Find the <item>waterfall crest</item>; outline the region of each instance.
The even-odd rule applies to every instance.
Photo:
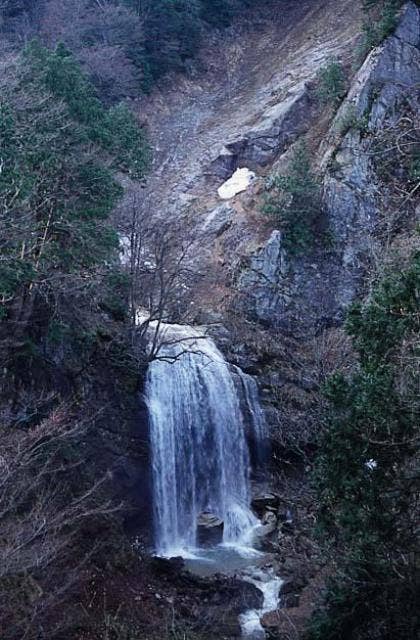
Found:
[[[255,431],[255,439],[260,438],[264,423],[255,381],[237,369],[228,365],[212,340],[195,329],[176,325],[166,325],[159,356],[149,367],[146,383],[146,399],[149,411],[153,467],[156,551],[163,555],[177,555],[196,547],[196,528],[198,516],[203,512],[212,512],[224,521],[224,543],[239,543],[258,521],[250,510],[250,460],[245,431],[247,426]],[[239,396],[238,385],[243,387],[243,399]],[[240,379],[241,385],[235,384],[236,375]]]

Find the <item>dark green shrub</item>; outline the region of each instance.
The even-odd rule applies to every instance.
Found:
[[[347,330],[359,355],[360,369],[350,377],[336,376],[330,379],[326,389],[329,407],[320,441],[316,466],[315,481],[319,501],[318,524],[322,539],[336,549],[337,572],[329,585],[324,605],[314,617],[308,636],[311,640],[354,640],[364,639],[403,640],[415,637],[418,623],[417,596],[418,567],[416,563],[418,506],[417,497],[420,409],[418,392],[419,378],[419,361],[418,340],[420,329],[420,253],[416,252],[404,270],[392,272],[377,286],[368,302],[354,305],[348,315]]]
[[[402,3],[400,0],[366,0],[363,7],[366,17],[363,27],[362,39],[357,52],[357,64],[362,63],[366,56],[373,48],[377,46],[387,37],[392,34],[396,26],[398,11]]]
[[[296,150],[291,161],[288,175],[277,175],[268,184],[269,191],[263,211],[267,214],[275,218],[284,234],[284,246],[291,253],[301,253],[310,249],[314,240],[314,225],[321,213],[320,194],[320,188],[317,180],[311,170],[309,154],[305,145],[301,143]]]
[[[332,60],[319,70],[318,77],[317,96],[322,103],[327,103],[335,105],[338,105],[346,93],[346,86],[344,70],[340,62]]]

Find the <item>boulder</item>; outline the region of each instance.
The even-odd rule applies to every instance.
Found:
[[[295,593],[291,593],[286,595],[282,598],[282,604],[283,608],[287,609],[288,608],[295,608],[299,607],[300,603],[300,598],[299,594]]]
[[[233,150],[223,147],[218,154],[214,160],[213,159],[210,165],[211,173],[216,176],[225,179],[229,178],[233,174],[237,167],[237,156]]]
[[[292,637],[295,638],[300,637],[306,627],[308,615],[298,607],[284,610],[277,610],[269,612],[263,615],[261,619],[261,624],[267,635],[270,640],[279,640]]]
[[[198,517],[197,524],[197,538],[199,546],[205,547],[214,546],[221,543],[223,539],[224,523],[218,516],[207,512],[202,514]]]
[[[263,518],[268,511],[278,508],[280,503],[280,497],[274,493],[269,492],[261,494],[254,497],[251,502],[251,507],[258,517]]]
[[[277,634],[279,628],[280,618],[280,611],[276,610],[269,612],[265,613],[260,620],[261,625],[266,633],[267,637],[273,639],[280,637]]]

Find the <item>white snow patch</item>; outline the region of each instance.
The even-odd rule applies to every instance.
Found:
[[[247,189],[255,178],[256,174],[247,168],[241,168],[236,170],[234,174],[218,189],[218,194],[220,198],[226,200],[231,198]]]

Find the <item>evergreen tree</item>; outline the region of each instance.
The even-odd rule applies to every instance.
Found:
[[[313,226],[321,214],[320,191],[317,180],[311,169],[309,152],[305,144],[299,144],[292,157],[287,175],[277,175],[268,182],[269,193],[263,211],[276,219],[285,236],[283,241],[285,248],[292,253],[300,253],[306,251],[312,246],[314,238]]]
[[[326,387],[331,410],[321,439],[315,477],[319,498],[319,519],[320,531],[338,551],[337,574],[330,584],[324,609],[315,616],[309,636],[312,640],[356,640],[361,639],[404,640],[415,637],[418,630],[418,567],[416,556],[418,549],[417,527],[419,514],[418,494],[419,482],[418,462],[420,411],[419,395],[420,265],[420,253],[416,252],[405,269],[390,274],[377,286],[368,303],[354,305],[348,316],[347,327],[360,358],[360,369],[352,377],[334,376]]]
[[[140,178],[147,167],[148,150],[143,133],[128,110],[121,105],[110,110],[104,109],[72,56],[61,45],[54,53],[34,44],[29,47],[3,86],[0,107],[0,190],[2,206],[0,213],[0,247],[2,258],[0,265],[0,329],[4,366],[12,365],[30,352],[32,358],[50,334],[53,326],[57,336],[57,325],[74,333],[89,335],[82,326],[91,323],[97,308],[113,295],[107,286],[115,269],[119,240],[108,218],[123,189],[113,176],[113,167]]]

